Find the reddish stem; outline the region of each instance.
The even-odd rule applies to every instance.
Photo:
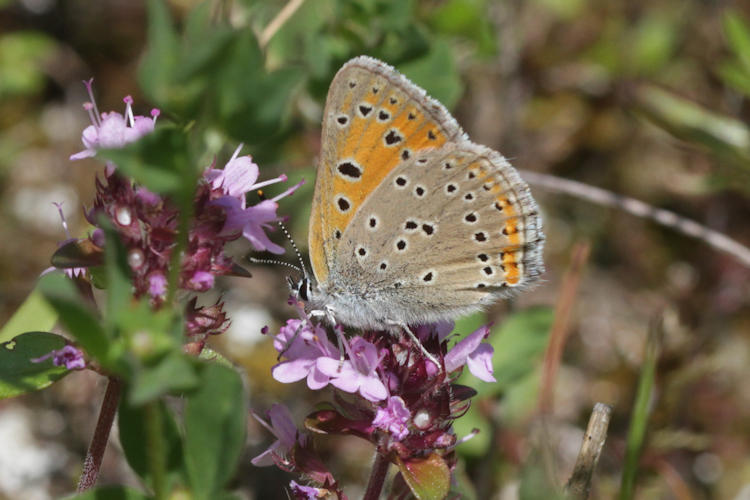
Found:
[[[121,391],[121,384],[119,380],[110,376],[100,411],[96,427],[84,462],[83,471],[78,484],[77,491],[82,492],[87,490],[95,485],[100,469],[103,456],[117,409]]]
[[[376,500],[379,498],[384,485],[390,463],[387,457],[376,450],[373,466],[364,496],[363,495],[363,500]]]

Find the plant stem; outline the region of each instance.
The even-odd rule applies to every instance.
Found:
[[[150,469],[154,494],[154,498],[158,500],[165,498],[166,490],[166,466],[164,458],[165,455],[164,450],[165,447],[161,414],[159,407],[158,402],[151,402],[146,404],[145,408],[146,412],[146,432],[148,461]]]
[[[113,377],[109,377],[108,384],[105,392],[96,426],[83,466],[83,471],[78,484],[77,491],[82,492],[87,490],[93,486],[96,482],[99,472],[111,429],[117,409],[121,391],[121,384],[119,380]]]
[[[386,456],[377,451],[376,450],[373,466],[363,500],[376,500],[379,498],[384,485],[390,463]]]

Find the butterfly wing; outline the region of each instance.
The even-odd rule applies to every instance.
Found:
[[[508,296],[534,282],[543,271],[542,250],[544,240],[537,206],[526,185],[512,166],[498,153],[488,148],[465,141],[420,153],[396,167],[355,215],[343,236],[336,275],[341,276],[342,288],[357,296],[385,304],[396,304],[397,310],[391,315],[409,317],[420,311],[413,321],[429,321],[457,315],[495,301],[499,297]]]
[[[344,233],[361,206],[393,170],[403,164],[405,154],[412,155],[424,150],[434,149],[463,137],[461,129],[442,105],[426,97],[425,92],[412,84],[387,64],[363,55],[350,61],[339,70],[330,87],[324,111],[321,158],[318,170],[309,229],[309,249],[313,271],[319,284],[326,285],[332,266],[337,260]]]
[[[389,66],[364,56],[350,61],[339,72],[332,83],[325,110],[322,159],[318,174],[310,228],[310,247],[313,269],[322,289],[338,304],[345,323],[362,326],[379,326],[388,322],[417,323],[454,317],[509,295],[535,281],[543,271],[542,250],[544,238],[536,204],[516,170],[496,151],[471,143],[444,107]]]

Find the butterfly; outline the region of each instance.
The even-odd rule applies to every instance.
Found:
[[[322,127],[322,147],[309,226],[309,251],[314,277],[305,276],[293,287],[310,310],[322,311],[335,322],[361,329],[389,330],[453,319],[511,296],[535,282],[544,271],[542,253],[544,238],[538,207],[526,183],[502,155],[492,149],[471,142],[445,107],[386,63],[362,55],[347,62],[334,77],[327,96]]]

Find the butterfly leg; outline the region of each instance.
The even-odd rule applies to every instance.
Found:
[[[316,309],[309,312],[310,317],[323,318],[329,322],[333,327],[336,335],[337,345],[340,355],[338,370],[339,372],[342,370],[345,359],[345,350],[342,338],[343,334],[343,329],[339,327],[338,323],[336,321],[333,307],[326,305],[324,309]]]
[[[410,328],[408,325],[402,322],[398,322],[392,321],[393,322],[388,322],[389,326],[396,327],[407,333],[413,343],[419,347],[423,355],[436,366],[439,372],[442,372],[442,366],[440,362],[429,352],[426,349],[414,332]]]

